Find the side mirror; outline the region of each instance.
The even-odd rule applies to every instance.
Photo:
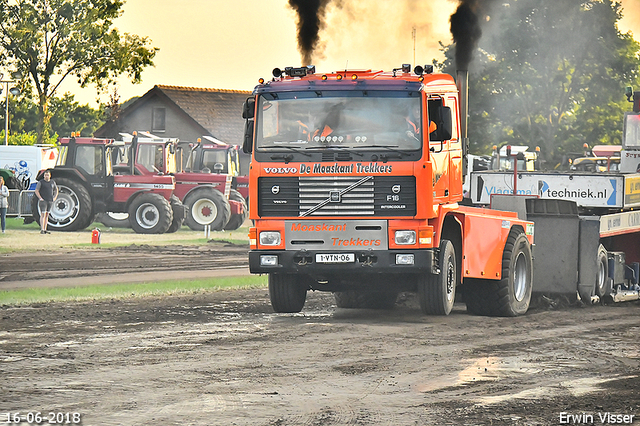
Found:
[[[247,119],[253,119],[255,114],[255,98],[251,97],[247,98],[243,105],[243,107],[242,118]]]
[[[252,153],[252,148],[254,128],[254,120],[246,120],[245,125],[243,145],[243,153]]]

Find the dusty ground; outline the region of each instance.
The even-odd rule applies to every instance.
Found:
[[[640,424],[640,303],[588,307],[540,305],[521,318],[489,318],[470,316],[460,304],[449,317],[423,316],[413,298],[405,295],[391,311],[337,309],[330,294],[310,293],[302,314],[273,314],[266,289],[91,302],[56,303],[17,307],[0,307],[0,423],[7,422],[7,413],[80,413],[83,425],[540,425],[577,424],[618,424],[634,415],[633,424]],[[151,264],[165,275],[173,263],[184,277],[192,273],[194,261],[247,263],[242,251],[219,244],[183,248],[182,255],[161,247],[139,253],[130,248],[108,250],[110,261],[99,262],[88,250],[75,250],[70,255],[50,257],[46,265],[58,271],[73,272],[80,279],[100,281],[100,270],[119,271]],[[40,277],[38,264],[18,270],[21,254],[5,254],[0,260],[2,268],[13,270],[12,283]],[[579,421],[568,416],[587,415]],[[607,418],[605,412],[621,416]]]

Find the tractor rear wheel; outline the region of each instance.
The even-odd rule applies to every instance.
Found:
[[[425,315],[448,315],[453,308],[455,300],[456,287],[458,279],[458,272],[455,251],[453,244],[448,240],[442,239],[439,248],[439,256],[440,274],[435,274],[427,273],[419,277],[418,286],[418,297],[421,309]]]
[[[173,215],[171,207],[168,201],[160,195],[155,193],[145,193],[136,197],[131,203],[129,210],[129,218],[131,227],[136,233],[147,234],[161,234],[167,232],[173,220]]]
[[[232,214],[230,219],[224,228],[224,230],[235,230],[241,227],[244,222],[245,222],[249,215],[248,208],[247,204],[242,196],[238,191],[231,189],[230,194],[230,200],[241,202],[244,211],[240,214]]]
[[[204,230],[205,225],[209,225],[212,230],[217,231],[222,230],[229,220],[230,216],[230,206],[228,201],[221,192],[211,188],[202,188],[194,191],[185,197],[184,204],[188,210],[185,220],[186,224],[193,230],[198,231]]]
[[[298,275],[288,274],[284,274],[270,273],[268,279],[268,285],[271,304],[275,312],[280,313],[296,313],[301,311],[304,306],[306,300],[307,288],[299,279]]]
[[[52,205],[48,220],[48,229],[59,231],[74,231],[81,230],[90,225],[93,219],[91,197],[88,191],[82,184],[67,178],[56,178],[55,181],[59,191],[58,196]],[[40,210],[38,204],[38,198],[34,196],[32,199],[32,214],[35,221],[40,225]]]
[[[185,218],[185,208],[177,196],[173,195],[172,194],[170,203],[173,215],[173,219],[169,229],[165,232],[170,233],[174,233],[182,227],[183,222]]]

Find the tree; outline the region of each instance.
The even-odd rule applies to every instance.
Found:
[[[117,76],[126,73],[134,83],[140,82],[142,69],[152,64],[157,48],[149,47],[147,38],[126,33],[122,35],[113,27],[113,20],[121,15],[122,0],[22,0],[18,2],[10,0],[0,0],[0,59],[13,66],[24,75],[23,88],[34,91],[37,99],[38,111],[37,125],[38,143],[44,140],[49,129],[50,112],[49,107],[50,102],[63,80],[70,76],[77,78],[81,88],[92,83],[101,88],[113,82]]]
[[[620,143],[623,111],[630,109],[624,97],[624,87],[638,82],[637,64],[640,45],[628,34],[621,34],[616,25],[621,17],[620,3],[609,0],[531,0],[525,1],[510,0],[495,3],[490,18],[486,22],[470,72],[470,115],[469,134],[473,150],[486,153],[492,146],[506,143],[541,147],[543,157],[551,164],[557,163],[562,156],[572,151],[581,151],[583,144]],[[440,66],[449,71],[454,70],[453,57],[454,45],[444,48],[447,58]]]

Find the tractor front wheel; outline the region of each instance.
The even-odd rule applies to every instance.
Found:
[[[167,232],[173,220],[173,215],[171,207],[168,201],[160,195],[155,193],[144,193],[135,198],[132,202],[129,208],[129,218],[131,227],[136,233],[147,234],[161,234]]]

